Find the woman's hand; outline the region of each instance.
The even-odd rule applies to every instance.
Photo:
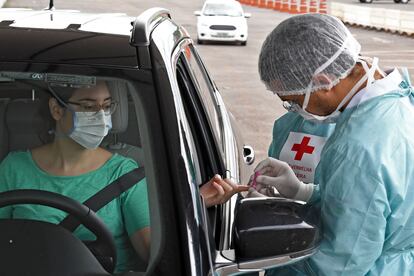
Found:
[[[220,175],[216,175],[209,181],[200,187],[200,193],[204,199],[206,206],[209,207],[226,202],[230,197],[237,193],[248,190],[250,186],[244,185],[239,185],[235,183],[228,179],[223,180]]]

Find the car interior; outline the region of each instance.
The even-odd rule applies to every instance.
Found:
[[[0,226],[5,233],[13,235],[18,240],[25,240],[24,244],[12,250],[6,248],[0,249],[0,257],[10,261],[0,269],[0,275],[6,275],[18,266],[34,267],[31,271],[37,275],[59,275],[59,271],[68,271],[85,273],[86,272],[96,275],[108,275],[107,272],[112,272],[113,266],[108,258],[114,248],[108,247],[107,234],[101,227],[99,220],[93,217],[91,221],[82,221],[79,217],[84,206],[75,201],[67,202],[69,198],[50,193],[42,194],[33,193],[28,196],[37,197],[39,202],[46,202],[50,206],[63,210],[70,214],[77,214],[79,220],[98,238],[95,243],[86,243],[91,251],[86,250],[80,241],[57,225],[35,221],[21,220],[0,220]],[[31,77],[14,78],[4,77],[4,72],[0,72],[0,161],[4,159],[9,152],[28,150],[51,141],[50,129],[46,126],[50,125],[41,114],[45,111],[49,113],[47,103],[51,95],[48,91],[49,83],[43,80],[35,80]],[[112,128],[101,144],[101,146],[109,151],[134,159],[141,168],[144,164],[144,155],[142,150],[136,110],[136,106],[129,90],[131,86],[124,80],[105,79],[113,100],[119,104],[112,115]],[[8,200],[0,204],[23,203],[24,194],[11,194]],[[63,241],[66,251],[74,250],[75,254],[61,254],[61,249],[53,246]],[[56,83],[59,85],[76,86],[76,83]],[[143,272],[146,265],[140,260]],[[30,234],[24,231],[30,227]],[[52,257],[54,265],[49,265]],[[42,266],[47,267],[48,271],[43,270]],[[96,260],[100,262],[102,266],[97,265]],[[18,265],[13,259],[19,260]],[[25,258],[28,263],[22,263]],[[91,255],[92,251],[96,258]]]
[[[34,86],[29,82],[15,82],[11,83],[0,83],[0,121],[3,125],[0,130],[1,143],[0,154],[0,161],[10,152],[18,150],[27,150],[42,145],[48,141],[45,132],[45,121],[39,114],[41,107],[45,107],[45,103],[51,95],[47,91],[47,86],[41,87],[37,82]],[[144,163],[134,103],[129,95],[127,83],[120,81],[112,81],[108,83],[113,101],[118,102],[118,107],[112,115],[112,128],[108,136],[106,136],[101,146],[114,153],[117,153],[134,159],[138,164],[143,165]]]

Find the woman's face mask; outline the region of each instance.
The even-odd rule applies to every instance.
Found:
[[[98,147],[111,128],[112,128],[111,115],[106,114],[102,109],[98,112],[77,112],[71,111],[73,115],[73,129],[68,136],[76,142],[87,149],[94,149]]]
[[[310,96],[310,89],[306,92],[304,102],[302,108],[299,104],[289,101],[284,101],[283,105],[288,111],[295,112],[302,116],[305,120],[317,123],[335,123],[341,113],[340,110],[356,93],[363,84],[368,80],[367,86],[370,86],[374,81],[374,75],[376,70],[378,66],[378,58],[374,58],[370,69],[367,64],[364,60],[360,59],[356,61],[361,64],[365,71],[365,75],[355,84],[343,99],[332,113],[323,116],[310,113],[306,109],[308,105]]]

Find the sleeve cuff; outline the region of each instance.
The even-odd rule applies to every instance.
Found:
[[[305,202],[309,202],[312,198],[314,193],[314,189],[319,195],[319,190],[317,186],[312,183],[306,184],[302,182],[300,186],[299,187],[298,191],[294,197],[293,199],[298,200],[304,201]],[[317,187],[316,189],[314,188]]]

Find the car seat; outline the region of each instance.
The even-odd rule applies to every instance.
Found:
[[[43,119],[39,116],[38,112],[41,106],[41,101],[38,99],[33,100],[31,99],[26,98],[22,99],[15,99],[10,101],[7,105],[5,114],[6,128],[5,126],[6,134],[6,142],[2,147],[7,155],[8,152],[19,150],[25,150],[39,146],[45,143],[43,142],[40,136],[40,130],[44,127],[45,123]]]
[[[137,162],[140,166],[144,165],[143,149],[137,145],[140,145],[139,130],[135,110],[135,106],[133,102],[128,100],[128,90],[126,82],[117,81],[107,83],[112,97],[112,100],[118,102],[117,108],[112,115],[112,128],[109,135],[104,140],[101,145],[101,146],[109,151],[123,155],[123,156],[131,158]]]
[[[7,105],[9,99],[0,99],[0,144],[1,142],[0,151],[0,161],[4,158],[8,151],[7,147],[8,143],[8,139],[7,135],[6,126],[5,113]]]

